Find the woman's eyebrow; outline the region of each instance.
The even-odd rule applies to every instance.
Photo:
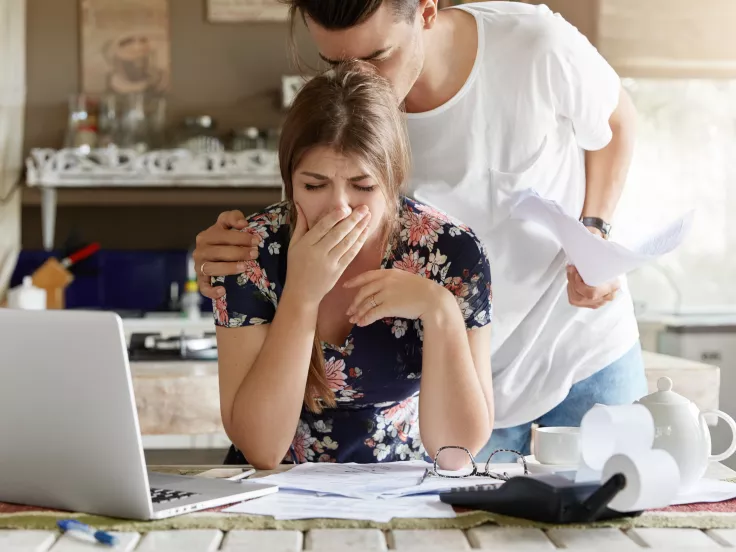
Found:
[[[351,177],[350,176],[349,181],[353,182],[357,182],[370,178],[370,175],[366,174],[362,174],[357,176]]]
[[[318,180],[328,180],[330,179],[326,176],[318,173],[315,173],[307,171],[301,171],[300,174],[312,177]]]

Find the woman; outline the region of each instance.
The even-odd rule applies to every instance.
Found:
[[[493,423],[493,399],[489,351],[491,307],[490,270],[485,252],[471,231],[429,208],[399,195],[410,168],[409,149],[402,115],[389,84],[364,64],[339,67],[309,81],[297,96],[282,128],[278,159],[288,201],[251,216],[246,231],[261,237],[259,260],[247,261],[242,275],[214,278],[227,292],[215,301],[221,406],[224,428],[234,445],[225,462],[249,462],[260,469],[272,469],[288,455],[294,461],[378,462],[433,457],[441,446],[456,445],[475,453],[487,442]],[[445,469],[458,469],[469,460],[463,452],[449,451],[439,459]]]

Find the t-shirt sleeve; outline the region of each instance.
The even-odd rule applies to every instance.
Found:
[[[612,137],[609,120],[618,105],[621,87],[620,78],[610,65],[584,35],[560,16],[550,14],[548,24],[540,41],[539,59],[537,61],[539,76],[547,79],[552,102],[557,113],[571,121],[575,132],[577,142],[581,148],[592,151],[601,149],[609,143]]]
[[[213,312],[216,326],[237,327],[270,323],[274,319],[277,304],[276,283],[273,279],[277,276],[277,260],[273,257],[279,253],[268,242],[261,249],[258,260],[245,261],[246,268],[242,274],[213,278],[213,286],[220,286],[225,288],[225,295],[218,299],[213,300]]]
[[[443,285],[453,293],[461,309],[467,329],[479,328],[491,323],[492,317],[492,294],[490,264],[485,249],[480,241],[471,234],[464,234],[462,239],[455,238],[459,242],[463,242],[457,254],[453,256],[446,274],[443,279]]]

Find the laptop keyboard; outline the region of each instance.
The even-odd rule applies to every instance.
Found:
[[[199,493],[166,489],[150,488],[151,499],[154,504],[158,504],[170,502],[187,498],[198,495]]]

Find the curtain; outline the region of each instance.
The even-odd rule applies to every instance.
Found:
[[[0,299],[5,295],[20,249],[20,232],[21,200],[20,177],[23,164],[23,138],[26,89],[25,62],[26,0],[1,0],[0,5],[0,94]]]

